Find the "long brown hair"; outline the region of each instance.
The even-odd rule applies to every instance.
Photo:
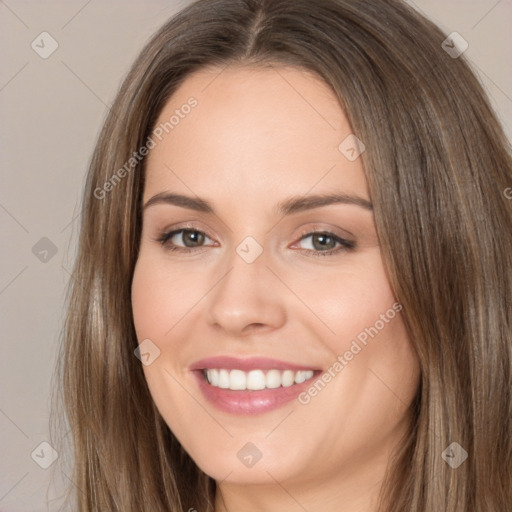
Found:
[[[407,5],[397,0],[198,0],[167,22],[143,49],[123,83],[103,127],[91,161],[84,195],[78,253],[71,283],[67,317],[57,372],[74,452],[70,491],[80,512],[132,511],[183,512],[192,507],[201,512],[213,510],[215,482],[200,470],[181,447],[156,409],[134,350],[138,344],[132,320],[130,290],[141,230],[141,199],[144,183],[144,158],[119,172],[150,136],[160,112],[175,90],[192,72],[210,65],[221,70],[229,65],[293,66],[316,74],[332,87],[357,136],[367,147],[362,156],[386,269],[420,362],[421,377],[410,434],[392,460],[381,493],[382,512],[503,512],[512,502],[512,356],[512,202],[503,191],[512,186],[511,149],[482,88],[462,55],[455,59],[441,47],[447,35]],[[469,454],[456,470],[446,463],[442,453],[454,441]]]

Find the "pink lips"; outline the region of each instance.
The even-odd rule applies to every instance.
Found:
[[[218,356],[216,357],[208,358],[197,361],[190,366],[190,370],[196,370],[220,368],[229,369],[239,369],[243,371],[249,371],[254,369],[271,370],[269,369],[287,370],[287,369],[295,371],[314,369],[310,366],[304,366],[273,359],[258,357],[248,358],[244,359],[226,356]]]
[[[242,359],[225,356],[220,356],[200,360],[194,363],[190,367],[198,383],[199,388],[207,400],[219,409],[232,414],[245,415],[252,415],[259,414],[276,409],[297,398],[299,394],[311,385],[312,379],[299,384],[295,384],[289,387],[281,387],[273,389],[236,391],[212,386],[207,382],[203,374],[203,369],[239,369],[247,372],[255,369],[268,370],[272,369],[297,371],[302,370],[313,370],[311,366],[299,365],[272,359],[259,357]],[[315,369],[315,374],[319,373]]]

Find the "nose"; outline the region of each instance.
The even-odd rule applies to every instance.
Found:
[[[286,322],[286,310],[283,295],[278,278],[267,267],[267,259],[265,250],[253,263],[248,263],[234,251],[229,260],[229,268],[208,296],[208,319],[210,324],[217,329],[223,330],[225,334],[238,338],[258,332],[265,332],[280,328]]]

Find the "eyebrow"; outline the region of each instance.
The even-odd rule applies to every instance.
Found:
[[[325,194],[298,196],[291,197],[277,204],[275,210],[276,214],[285,216],[304,211],[334,204],[345,204],[358,206],[369,211],[373,210],[372,202],[357,196],[340,193],[334,194]],[[173,193],[164,192],[156,195],[149,199],[144,206],[144,210],[154,205],[161,204],[167,204],[189,209],[208,214],[215,214],[213,206],[207,201],[198,197],[194,197]]]

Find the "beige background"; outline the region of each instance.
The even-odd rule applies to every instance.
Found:
[[[0,229],[1,235],[0,306],[1,310],[0,405],[0,512],[57,511],[60,501],[57,497],[68,475],[63,474],[54,482],[50,481],[51,469],[43,469],[30,457],[33,450],[47,458],[49,449],[38,446],[48,438],[49,399],[51,379],[62,318],[66,286],[74,254],[79,199],[88,161],[103,118],[128,67],[149,36],[186,1],[117,1],[95,0],[34,2],[17,0],[0,1],[1,67],[0,75],[1,147]],[[512,0],[415,0],[414,5],[447,32],[457,31],[469,42],[467,53],[488,92],[508,135],[512,140],[512,40],[510,26],[512,19]],[[42,59],[30,45],[42,31],[47,31],[58,43],[58,48],[48,59]],[[52,242],[39,242],[44,236]]]

